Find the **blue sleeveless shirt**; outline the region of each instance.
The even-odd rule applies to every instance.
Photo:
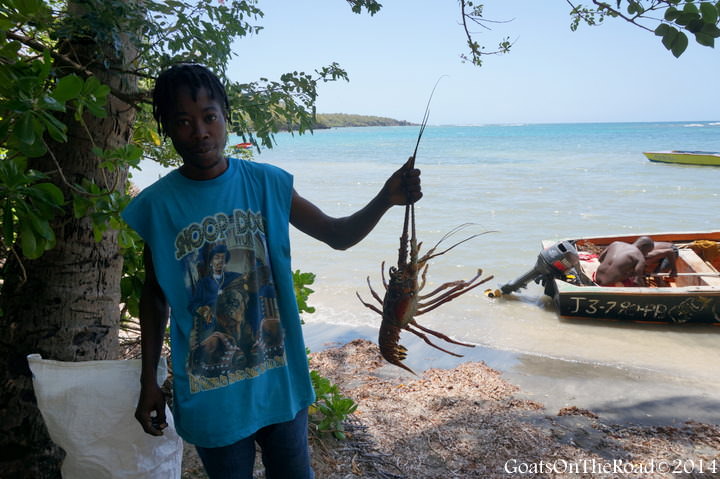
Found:
[[[204,447],[219,447],[231,444],[267,425],[292,420],[299,411],[312,403],[314,399],[293,285],[290,254],[289,219],[293,188],[291,174],[273,166],[230,158],[228,168],[220,177],[204,181],[189,180],[176,169],[141,192],[124,210],[122,217],[149,245],[157,278],[171,309],[171,343],[174,384],[173,414],[178,432],[187,442]]]

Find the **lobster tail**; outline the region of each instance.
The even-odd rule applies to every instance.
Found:
[[[378,340],[379,347],[381,355],[384,359],[390,363],[408,371],[413,374],[417,375],[414,371],[402,362],[407,356],[407,349],[403,345],[399,344],[400,328],[392,326],[383,325],[380,329]]]

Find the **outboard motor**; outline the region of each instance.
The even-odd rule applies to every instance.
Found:
[[[574,275],[574,277],[579,279],[578,274],[580,270],[579,257],[575,247],[570,241],[561,241],[547,248],[540,253],[533,269],[511,282],[500,286],[500,289],[503,294],[508,294],[526,286],[531,281],[539,282],[544,279],[547,280],[553,277],[564,278],[569,275]]]

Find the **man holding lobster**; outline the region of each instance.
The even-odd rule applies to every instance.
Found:
[[[274,166],[225,157],[229,107],[224,87],[213,73],[198,64],[179,64],[158,76],[153,96],[153,112],[162,133],[170,137],[184,164],[140,193],[123,212],[123,217],[145,240],[146,277],[141,299],[142,363],[141,392],[135,416],[147,433],[160,436],[166,425],[164,397],[155,379],[167,320],[171,317],[171,340],[174,380],[173,412],[178,433],[188,442],[195,444],[210,478],[252,478],[256,441],[261,447],[267,478],[313,478],[307,446],[307,409],[314,399],[292,282],[288,224],[336,249],[347,249],[362,240],[392,206],[413,203],[421,198],[420,172],[408,163],[391,175],[379,192],[364,208],[345,218],[331,218],[293,189],[292,175]],[[252,354],[243,353],[237,345],[248,339],[261,346],[268,343],[254,338],[237,339],[223,331],[197,331],[189,306],[201,275],[212,264],[209,254],[220,246],[228,250],[227,274],[235,273],[251,283],[248,291],[275,291],[265,296],[262,308],[246,308],[234,304],[231,297],[216,300],[212,314],[219,317],[240,310],[260,316],[246,320],[255,324],[280,318],[280,327],[273,330],[273,346],[253,348]],[[216,363],[208,364],[208,356],[190,354],[206,339],[222,337],[215,346],[224,348]],[[247,334],[260,334],[253,328],[246,328]],[[219,288],[218,295],[231,294]]]

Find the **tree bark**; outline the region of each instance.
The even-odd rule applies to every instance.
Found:
[[[49,438],[34,397],[31,375],[26,358],[27,354],[38,353],[44,358],[66,361],[113,359],[117,353],[122,260],[114,231],[107,232],[99,242],[95,241],[91,221],[87,218],[75,219],[71,200],[55,226],[57,246],[36,260],[23,260],[22,265],[8,258],[0,302],[0,331],[4,332],[0,340],[0,469],[4,478],[58,478],[63,453]],[[52,154],[33,162],[32,168],[51,173],[52,181],[65,192],[66,199],[71,198],[70,188],[57,172],[59,166],[68,183],[79,183],[84,179],[92,180],[101,187],[125,188],[127,169],[111,172],[99,168],[99,161],[92,151],[93,145],[108,150],[129,143],[136,108],[110,96],[108,101],[106,118],[97,118],[87,113],[84,117],[86,127],[74,120],[72,111],[63,119],[68,126],[68,143],[50,145]],[[75,60],[94,73],[100,81],[129,94],[137,92],[137,80],[97,61],[98,52],[120,71],[127,71],[127,60],[135,57],[128,44],[122,52],[85,40],[82,44],[66,43],[67,51],[76,53]]]

